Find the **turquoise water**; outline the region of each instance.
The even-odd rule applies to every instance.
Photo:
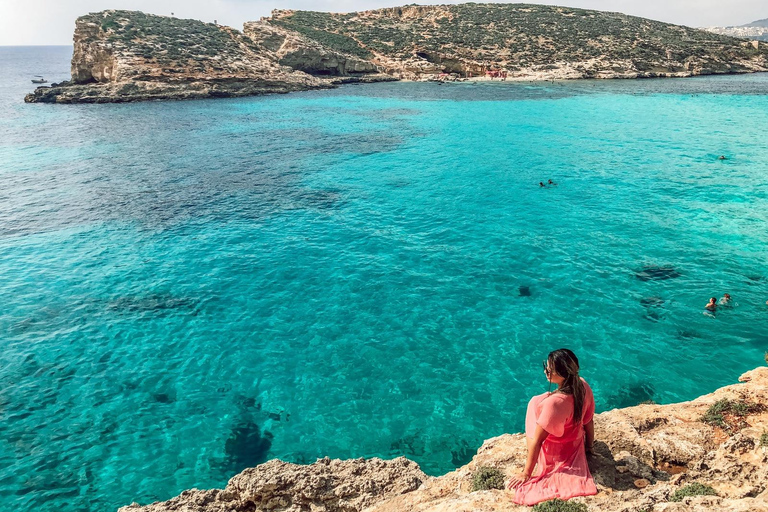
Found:
[[[467,461],[485,438],[522,429],[527,397],[546,389],[540,363],[548,351],[565,345],[577,351],[601,411],[650,399],[663,403],[689,399],[735,381],[739,374],[760,364],[768,344],[768,137],[768,75],[709,77],[685,80],[527,84],[383,84],[262,98],[113,105],[50,106],[21,104],[31,74],[66,78],[69,48],[0,49],[0,286],[4,298],[0,321],[0,510],[109,510],[125,504],[170,498],[185,489],[221,486],[237,471],[273,457],[311,463],[316,457],[409,456],[437,475]],[[730,291],[738,305],[711,318],[702,314],[707,299]],[[643,281],[634,274],[647,266],[674,267],[676,278]],[[559,185],[541,190],[537,183],[550,177]]]

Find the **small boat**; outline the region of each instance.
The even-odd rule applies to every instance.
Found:
[[[31,79],[32,83],[39,84],[49,83],[48,82],[48,81],[44,79],[41,75],[34,75],[38,78]]]

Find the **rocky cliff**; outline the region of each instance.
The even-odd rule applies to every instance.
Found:
[[[432,6],[409,6],[343,14],[281,10],[260,21],[246,23],[243,32],[217,25],[131,11],[107,11],[85,15],[76,21],[71,81],[39,88],[24,99],[29,102],[104,102],[250,95],[331,87],[344,82],[426,78],[445,73],[463,77],[485,76],[489,72],[502,72],[510,79],[632,78],[768,71],[768,44],[746,41],[699,30],[615,13],[528,4],[471,4]]]
[[[415,5],[345,14],[282,10],[274,11],[268,22],[303,34],[328,46],[373,61],[388,73],[411,78],[427,73],[452,72],[465,76],[483,74],[490,69],[507,70],[509,77],[527,79],[588,78],[626,78],[709,74],[768,70],[768,45],[753,47],[740,40],[699,30],[616,13],[551,6],[524,4],[468,4],[429,6]]]
[[[600,492],[595,496],[574,499],[594,512],[768,512],[768,367],[762,367],[740,376],[741,383],[723,388],[690,402],[666,405],[642,405],[605,412],[595,416],[596,442],[590,466]],[[186,491],[174,499],[145,506],[134,504],[121,508],[119,512],[222,512],[226,511],[427,512],[525,511],[531,509],[512,505],[510,493],[503,490],[483,490],[472,492],[472,480],[479,468],[494,468],[506,478],[521,470],[525,460],[525,440],[522,434],[507,434],[486,441],[469,464],[441,477],[426,477],[416,464],[403,458],[387,461],[378,459],[345,461],[322,459],[312,465],[300,466],[275,460],[246,471],[232,478],[224,490]]]
[[[86,103],[255,95],[333,87],[335,82],[316,77],[304,72],[310,65],[291,67],[280,62],[296,62],[296,49],[290,50],[291,42],[303,49],[306,62],[311,58],[323,63],[323,58],[334,59],[341,71],[333,75],[345,75],[347,71],[372,73],[376,71],[374,64],[358,62],[330,49],[324,54],[322,45],[305,40],[298,34],[291,38],[287,31],[275,27],[268,35],[252,38],[231,28],[197,21],[149,15],[140,12],[111,10],[80,17],[76,22],[70,82],[39,88],[24,99],[29,102]],[[250,35],[263,34],[253,28]]]

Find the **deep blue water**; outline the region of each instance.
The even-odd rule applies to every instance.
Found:
[[[111,105],[26,105],[21,101],[36,73],[55,81],[68,78],[69,47],[0,48],[0,398],[0,511],[109,510],[129,503],[168,499],[186,488],[223,486],[237,471],[272,457],[311,463],[316,457],[409,456],[434,475],[465,463],[485,438],[522,429],[527,398],[546,389],[540,362],[550,350],[566,345],[577,352],[601,411],[650,399],[660,402],[687,400],[734,381],[740,373],[761,364],[768,345],[768,144],[768,75],[729,76],[676,80],[549,83],[380,84],[270,97]],[[707,299],[730,291],[738,305],[711,318],[702,314]],[[640,280],[635,274],[648,266],[666,268],[669,280]],[[537,183],[550,177],[559,185],[541,190]]]

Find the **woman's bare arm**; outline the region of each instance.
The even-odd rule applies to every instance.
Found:
[[[584,425],[585,435],[585,448],[587,453],[591,453],[593,448],[594,438],[594,424],[591,419],[590,422]]]
[[[537,425],[533,438],[527,437],[527,458],[525,467],[522,473],[511,478],[507,486],[508,490],[515,488],[530,478],[532,474],[539,456],[542,444],[549,435],[550,434],[539,425]]]

